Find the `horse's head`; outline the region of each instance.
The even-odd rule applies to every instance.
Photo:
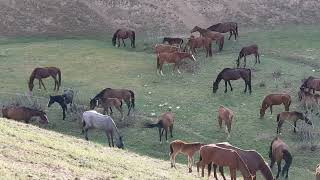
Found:
[[[40,123],[44,124],[48,124],[49,122],[48,118],[46,114],[47,113],[42,112],[44,113],[40,116],[41,121],[40,119]]]
[[[263,118],[265,114],[265,110],[262,106],[260,109],[260,118]]]
[[[96,98],[92,98],[94,99],[90,99],[90,108],[91,110],[95,108],[98,104],[98,99]]]
[[[28,83],[29,90],[31,93],[32,89],[33,91],[34,85],[30,80]]]
[[[199,30],[201,28],[197,26],[196,26],[189,32],[193,33]]]
[[[50,95],[50,98],[47,106],[49,107],[55,102],[53,96]]]
[[[119,138],[116,142],[116,146],[121,149],[124,149],[124,145],[123,141],[122,136],[119,136]]]
[[[216,93],[218,89],[218,84],[215,82],[213,82],[213,93]]]

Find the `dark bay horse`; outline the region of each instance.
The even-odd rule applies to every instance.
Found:
[[[291,112],[285,111],[286,112],[282,112],[277,115],[277,134],[281,133],[281,128],[283,124],[285,121],[289,121],[294,123],[294,132],[296,132],[297,121],[299,120],[303,120],[306,123],[310,125],[312,125],[312,123],[308,117],[304,114],[300,112],[294,111]]]
[[[29,123],[32,117],[40,117],[40,123],[47,124],[49,123],[48,118],[45,112],[33,109],[27,107],[11,106],[7,106],[2,109],[2,114],[4,118],[17,120],[18,121],[24,121],[25,123]]]
[[[169,45],[179,45],[177,46],[181,47],[183,43],[183,39],[181,38],[166,37],[164,37],[163,39],[163,43],[162,41],[163,45],[166,41]]]
[[[30,92],[33,90],[34,84],[33,85],[34,79],[38,79],[39,81],[39,89],[41,89],[41,83],[44,88],[46,91],[46,88],[43,82],[42,83],[42,79],[47,78],[51,76],[54,80],[55,83],[54,90],[57,90],[58,92],[60,85],[61,87],[61,72],[59,68],[55,67],[44,67],[40,68],[35,68],[31,74],[29,80],[28,84]],[[58,75],[58,80],[57,78]]]
[[[289,148],[287,144],[286,144],[278,137],[276,137],[271,143],[269,153],[269,157],[271,161],[270,168],[272,169],[276,161],[278,166],[278,171],[276,177],[277,178],[279,177],[281,170],[281,163],[282,159],[284,159],[286,163],[283,168],[282,171],[282,175],[283,177],[286,172],[286,174],[285,178],[288,178],[288,172],[293,159],[291,153],[289,152]]]
[[[231,36],[234,35],[236,41],[238,34],[238,26],[236,22],[223,22],[225,23],[221,23],[215,24],[207,28],[209,30],[222,33],[226,33],[229,32],[230,34],[229,38],[227,39],[230,40]]]
[[[302,85],[301,85],[300,89],[304,89],[308,88],[310,93],[311,89],[312,90],[314,94],[316,90],[317,91],[320,91],[320,79],[318,78],[312,77],[314,76],[309,76],[308,78],[304,80]]]
[[[242,68],[225,68],[219,73],[216,79],[213,83],[213,93],[216,93],[219,84],[221,80],[224,80],[225,84],[225,94],[227,91],[227,83],[228,83],[232,91],[233,89],[230,82],[232,80],[237,80],[241,78],[245,81],[245,88],[244,92],[247,92],[247,88],[248,86],[249,90],[250,95],[252,90],[251,87],[251,71],[250,69]]]
[[[287,94],[283,93],[279,93],[281,94],[270,94],[265,97],[262,103],[260,110],[260,118],[263,118],[265,114],[266,108],[267,110],[270,106],[270,111],[272,115],[272,106],[275,105],[279,105],[283,104],[285,107],[285,111],[289,111],[289,108],[291,104],[291,96]]]
[[[120,46],[120,39],[122,40],[124,48],[126,46],[124,42],[124,38],[125,39],[129,38],[131,41],[131,47],[134,48],[135,48],[135,32],[131,30],[122,29],[118,29],[114,34],[112,40],[113,47],[114,46],[116,46],[116,40],[117,42],[118,40],[118,45],[117,45],[119,48]]]
[[[212,39],[212,41],[217,41],[215,42],[219,43],[219,51],[222,51],[224,43],[224,38],[223,34],[219,33],[220,32],[215,32],[207,29],[203,29],[197,26],[196,26],[190,31],[191,33],[195,32],[199,32],[202,36]]]
[[[246,56],[253,54],[255,55],[255,66],[258,60],[259,65],[260,63],[260,55],[258,51],[258,46],[255,44],[252,45],[248,46],[242,48],[240,52],[239,51],[239,55],[237,61],[237,67],[241,66],[240,65],[240,59],[243,58],[244,58],[244,67],[246,67]]]
[[[52,96],[49,97],[49,101],[47,106],[50,107],[51,107],[52,104],[56,102],[59,104],[62,109],[63,113],[63,119],[64,121],[66,117],[67,105],[69,104],[71,108],[71,106],[73,102],[73,98],[74,94],[73,90],[69,89],[66,89],[62,95]]]
[[[196,49],[200,48],[204,48],[206,51],[206,57],[208,57],[208,54],[211,58],[212,56],[212,40],[210,38],[202,37],[197,37],[191,36],[188,40],[188,41],[184,49],[184,53],[189,45],[190,51],[193,53],[191,54],[196,54]]]

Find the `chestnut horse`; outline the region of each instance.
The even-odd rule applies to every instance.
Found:
[[[286,121],[290,121],[294,123],[294,131],[296,134],[296,128],[298,119],[299,120],[304,120],[306,124],[312,125],[312,123],[308,117],[304,114],[300,112],[294,111],[290,112],[287,111],[283,112],[282,112],[277,115],[277,134],[281,133],[281,128],[284,122]]]
[[[234,35],[236,41],[238,34],[238,26],[236,22],[223,22],[225,23],[221,23],[215,24],[207,28],[209,30],[222,33],[226,33],[229,32],[230,34],[229,38],[227,39],[230,40],[231,36]]]
[[[181,38],[176,38],[168,37],[164,37],[163,39],[163,43],[162,41],[163,45],[165,42],[168,42],[169,45],[179,45],[177,46],[181,47],[183,43],[183,39]]]
[[[123,110],[122,105],[122,101],[117,98],[108,98],[104,99],[99,99],[97,102],[97,106],[101,105],[102,106],[104,110],[103,114],[112,115],[111,114],[113,114],[112,109],[112,107],[114,107],[120,112],[121,116],[121,120],[124,120]],[[109,108],[111,112],[110,114],[109,114]],[[93,109],[92,106],[91,108]]]
[[[162,67],[163,69],[163,64],[166,63],[170,64],[174,64],[173,71],[174,72],[177,67],[177,70],[180,75],[181,73],[179,69],[179,64],[183,59],[188,58],[194,61],[196,61],[194,55],[186,52],[175,52],[171,53],[162,53],[158,54],[157,59],[157,72],[161,74],[163,77]]]
[[[232,110],[221,105],[220,106],[218,110],[218,119],[220,130],[222,127],[222,122],[223,120],[226,126],[226,133],[228,134],[227,139],[230,137],[231,127],[234,116],[234,114]]]
[[[289,151],[289,147],[278,137],[276,137],[271,143],[269,153],[269,157],[271,161],[270,168],[272,169],[276,161],[278,166],[278,171],[276,177],[277,178],[279,177],[281,170],[281,163],[282,159],[284,159],[286,163],[283,168],[282,171],[282,175],[283,177],[286,172],[286,174],[285,178],[288,178],[288,172],[293,159],[291,154]]]
[[[198,142],[192,143],[187,143],[183,141],[179,140],[175,140],[170,143],[170,153],[169,153],[171,164],[171,168],[174,167],[176,168],[175,163],[176,156],[180,153],[181,153],[188,156],[188,164],[189,172],[192,172],[192,165],[194,161],[193,158],[194,154],[198,151],[199,151],[201,146],[206,145]]]
[[[39,67],[34,69],[30,76],[28,84],[30,92],[33,90],[34,84],[33,85],[34,79],[38,79],[39,83],[39,89],[41,89],[41,83],[44,88],[46,91],[46,88],[42,80],[42,79],[47,78],[51,76],[54,80],[55,83],[54,90],[57,90],[58,92],[60,85],[61,87],[61,72],[59,68],[55,67],[45,67],[39,68]],[[58,75],[58,80],[57,78]]]
[[[212,39],[212,41],[217,41],[215,42],[219,43],[219,51],[222,51],[224,43],[224,38],[223,34],[219,33],[220,32],[215,32],[207,29],[203,29],[197,26],[195,26],[191,31],[191,33],[198,31],[202,36]]]
[[[219,73],[216,79],[213,83],[213,93],[216,93],[217,89],[218,91],[218,86],[221,80],[223,79],[225,83],[225,94],[227,91],[227,83],[228,83],[231,89],[232,92],[233,90],[233,89],[230,82],[232,80],[237,80],[241,78],[245,81],[245,89],[244,91],[246,94],[248,86],[249,90],[250,95],[252,90],[251,87],[251,71],[250,69],[242,68],[225,68]]]
[[[184,49],[184,51],[185,53],[188,45],[190,49],[190,52],[191,50],[192,54],[196,54],[196,49],[199,48],[205,48],[206,52],[206,57],[208,57],[208,54],[211,58],[212,56],[212,40],[209,38],[203,37],[199,37],[195,38],[194,36],[191,36],[188,41]]]
[[[320,180],[320,164],[318,164],[316,168],[316,180]]]
[[[114,46],[116,46],[116,41],[117,39],[118,43],[117,47],[120,47],[120,39],[122,39],[123,44],[124,48],[126,46],[124,42],[124,38],[125,39],[129,38],[131,41],[131,47],[134,48],[135,48],[135,32],[131,30],[122,29],[118,29],[114,34],[112,40],[113,47]]]
[[[156,44],[154,48],[155,48],[155,52],[157,55],[157,56],[161,53],[165,52],[169,53],[176,52],[180,51],[180,48],[176,46],[169,45],[163,44]]]
[[[45,112],[33,109],[26,107],[11,106],[7,106],[2,109],[2,114],[4,118],[17,120],[18,121],[24,121],[25,123],[29,123],[32,117],[40,117],[40,123],[47,124],[49,123],[48,118]]]
[[[240,65],[240,59],[243,58],[244,58],[244,67],[246,67],[246,56],[253,54],[255,55],[255,66],[258,60],[259,65],[260,63],[260,56],[258,50],[258,46],[255,44],[252,45],[248,46],[242,48],[240,52],[239,51],[239,55],[237,61],[237,67],[241,66]]]
[[[260,109],[260,118],[263,118],[265,114],[266,108],[267,110],[270,106],[270,111],[272,115],[272,106],[275,105],[279,105],[283,104],[285,107],[285,111],[289,111],[289,108],[291,104],[291,99],[290,95],[282,93],[283,94],[270,94],[265,97],[262,103],[262,105]]]
[[[143,126],[146,128],[151,128],[158,127],[159,132],[160,144],[162,143],[161,138],[163,136],[164,130],[165,132],[165,137],[167,142],[167,132],[170,131],[171,138],[173,137],[172,133],[173,129],[173,127],[175,116],[172,112],[165,112],[158,118],[158,122],[154,124],[150,123],[147,123]]]
[[[320,91],[320,79],[318,78],[312,77],[314,76],[309,76],[308,78],[304,80],[302,85],[301,85],[300,89],[303,89],[308,88],[310,93],[311,89],[312,90],[314,94],[316,90],[317,91]]]

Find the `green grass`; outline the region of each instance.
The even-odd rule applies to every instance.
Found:
[[[194,74],[185,72],[180,75],[176,74],[171,75],[171,66],[164,69],[165,76],[161,77],[156,74],[155,57],[152,53],[151,45],[155,41],[139,40],[143,38],[138,36],[137,49],[121,48],[114,48],[109,41],[82,38],[64,39],[40,39],[35,38],[6,40],[0,44],[1,50],[1,57],[0,75],[2,84],[0,86],[1,99],[5,104],[12,97],[2,92],[18,93],[27,92],[27,79],[33,68],[37,66],[56,66],[62,68],[63,87],[72,87],[79,91],[80,104],[88,104],[90,98],[106,87],[134,89],[136,96],[136,111],[134,117],[126,120],[135,124],[121,129],[127,149],[142,155],[168,160],[168,143],[159,144],[157,129],[142,129],[142,124],[147,121],[156,121],[155,117],[149,117],[150,112],[154,112],[158,115],[167,110],[168,106],[172,106],[177,119],[174,128],[174,139],[181,139],[187,141],[199,141],[209,143],[226,141],[226,133],[218,128],[217,115],[217,108],[222,104],[234,110],[236,114],[236,119],[229,142],[244,149],[255,149],[260,152],[269,163],[267,154],[271,140],[275,137],[276,127],[275,115],[282,111],[284,107],[275,107],[273,116],[267,112],[264,120],[259,119],[259,107],[264,96],[270,93],[283,92],[289,92],[294,100],[291,109],[298,109],[297,92],[303,78],[310,75],[319,76],[317,60],[320,56],[318,49],[320,48],[320,34],[315,27],[279,27],[267,32],[260,30],[252,32],[241,32],[238,42],[226,41],[225,50],[219,54],[214,54],[213,58],[206,59],[201,55],[197,57],[199,68]],[[232,82],[234,92],[223,93],[224,85],[220,83],[220,88],[216,94],[212,94],[212,82],[220,71],[226,67],[233,67],[240,48],[251,43],[258,43],[261,53],[261,64],[255,65],[253,73],[253,91],[252,95],[242,93],[244,86],[243,81]],[[283,132],[281,136],[290,147],[294,158],[290,174],[290,179],[313,179],[316,164],[320,162],[320,152],[300,148],[298,137],[286,123],[283,128]],[[53,109],[46,109],[50,120],[48,129],[81,138],[79,121],[62,121],[62,115],[57,105]],[[34,95],[46,97],[53,93],[53,81],[49,79],[44,81],[49,91],[34,91]],[[95,142],[106,145],[106,136],[100,132],[91,132],[88,137]],[[272,73],[279,71],[283,73],[280,79],[274,80]],[[247,66],[253,67],[253,58],[249,56]],[[186,158],[181,156],[177,161],[185,163]],[[319,128],[319,119],[314,119],[314,123]],[[258,87],[261,82],[265,83],[267,87]],[[170,105],[163,107],[158,106],[166,102]],[[46,100],[41,99],[42,104],[47,104]],[[284,82],[291,84],[285,87]],[[175,108],[180,105],[180,109]]]

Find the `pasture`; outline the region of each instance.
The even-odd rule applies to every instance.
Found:
[[[24,93],[28,91],[27,82],[30,74],[35,66],[55,66],[60,68],[62,72],[62,87],[71,87],[78,91],[76,103],[89,106],[89,100],[106,87],[132,89],[136,95],[136,109],[134,117],[126,118],[120,130],[124,137],[125,148],[133,152],[169,161],[169,143],[159,144],[157,129],[142,129],[144,122],[156,121],[156,117],[151,116],[151,112],[159,115],[171,106],[176,118],[173,133],[174,138],[169,138],[169,142],[176,139],[192,142],[197,141],[208,143],[214,143],[226,141],[226,135],[223,129],[219,129],[217,117],[218,106],[223,105],[233,110],[235,114],[233,126],[229,140],[231,144],[246,149],[255,149],[264,156],[265,160],[269,163],[268,152],[271,141],[276,136],[276,114],[284,110],[284,106],[274,106],[272,115],[267,111],[264,119],[259,119],[259,109],[264,96],[270,93],[288,92],[294,100],[289,110],[299,110],[297,95],[302,79],[310,75],[319,77],[320,35],[318,28],[313,26],[301,27],[297,26],[283,27],[277,27],[267,31],[262,30],[244,31],[239,27],[239,38],[236,42],[226,40],[224,50],[217,54],[217,45],[214,44],[214,53],[212,58],[205,58],[204,52],[198,52],[197,62],[187,61],[191,70],[183,71],[181,75],[177,74],[171,75],[172,67],[164,67],[164,78],[156,74],[156,58],[151,47],[157,42],[161,43],[162,39],[144,37],[138,34],[136,40],[136,49],[112,47],[110,36],[98,39],[86,37],[60,38],[30,38],[0,39],[0,75],[1,79],[0,90],[0,103],[7,104],[18,93]],[[247,56],[247,67],[252,67],[252,94],[243,94],[244,84],[242,80],[232,82],[233,92],[224,93],[224,82],[220,83],[219,88],[216,94],[212,94],[212,82],[223,68],[236,66],[235,62],[241,47],[254,43],[259,45],[261,63],[253,67],[254,61],[254,56]],[[298,135],[293,133],[293,128],[284,123],[281,137],[291,148],[293,163],[289,173],[289,179],[314,179],[314,170],[320,159],[320,147],[313,151],[301,145]],[[58,104],[46,109],[50,122],[47,129],[73,136],[82,138],[80,120],[71,120],[67,114],[66,122],[62,120],[62,113]],[[33,95],[40,97],[39,102],[46,106],[49,96],[57,93],[53,91],[53,79],[44,79],[48,91],[37,91],[38,84],[36,80]],[[107,146],[106,134],[99,132],[89,132],[89,139]],[[315,130],[319,132],[320,124],[319,119],[313,119]],[[178,155],[178,162],[186,163],[186,157]],[[121,116],[115,109],[116,121]],[[298,128],[303,123],[299,121]],[[197,155],[194,160],[199,160]],[[272,174],[276,173],[275,167]],[[126,113],[127,108],[123,106]]]

